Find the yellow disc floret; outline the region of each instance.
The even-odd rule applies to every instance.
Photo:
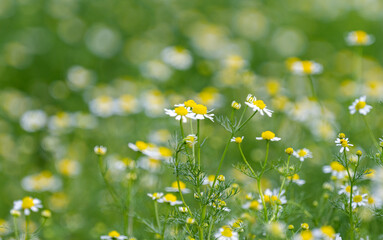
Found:
[[[189,107],[193,108],[197,105],[194,100],[188,100],[184,102],[185,107]]]
[[[312,73],[313,65],[311,61],[302,61],[301,64],[302,64],[303,72],[307,74],[311,74]]]
[[[274,138],[275,136],[275,134],[273,132],[269,131],[264,131],[266,132],[262,132],[261,137],[266,140],[270,140]]]
[[[263,109],[267,106],[266,105],[262,100],[255,100],[257,101],[253,101],[253,104],[259,108],[259,109]]]
[[[113,231],[109,232],[108,236],[113,238],[117,238],[121,236],[120,235],[117,231]]]
[[[358,110],[360,110],[364,108],[366,106],[366,102],[364,101],[360,101],[355,105],[355,109]]]
[[[29,209],[35,205],[33,201],[33,198],[29,197],[24,197],[22,200],[22,208],[25,209]]]
[[[183,106],[179,107],[176,107],[175,109],[175,113],[178,115],[182,116],[186,116],[188,114],[188,110],[184,107]]]
[[[233,232],[230,228],[229,226],[223,226],[222,229],[223,227],[223,231],[221,231],[221,235],[225,237],[231,237],[233,236]]]
[[[207,107],[201,104],[196,104],[193,108],[193,110],[192,110],[194,113],[203,115],[207,113]]]

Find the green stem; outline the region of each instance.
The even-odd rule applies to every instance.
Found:
[[[128,185],[128,200],[126,208],[127,208],[128,212],[128,235],[133,235],[133,206],[133,196],[132,192],[133,188],[132,184],[132,180],[129,180]]]
[[[264,209],[264,218],[267,223],[268,220],[268,216],[266,204],[264,198],[264,197],[261,186],[261,179],[265,171],[267,163],[268,158],[269,150],[270,141],[268,140],[267,139],[266,146],[266,153],[264,163],[262,167],[261,173],[259,175],[257,180],[258,182],[258,190],[261,197],[261,199]]]
[[[253,118],[258,111],[257,109],[255,112],[254,110],[254,113],[242,124],[240,126],[236,131],[237,132],[241,130],[242,128],[243,127]]]
[[[158,227],[158,231],[160,231],[161,227],[159,219],[158,208],[157,200],[154,200],[154,206],[156,218],[157,225]]]
[[[248,105],[245,105],[245,107],[242,113],[238,123],[239,125],[241,123],[245,113],[248,107]]]
[[[350,192],[349,211],[350,229],[350,239],[353,240],[354,238],[354,224],[353,217],[352,202],[353,184],[353,179],[351,176],[349,169],[348,161],[347,157],[346,150],[344,150],[344,158],[346,166],[347,173],[349,178],[350,188]],[[356,174],[355,172],[354,175]]]
[[[243,160],[244,160],[245,164],[246,164],[253,175],[255,178],[256,176],[256,175],[253,169],[248,162],[245,157],[242,150],[241,145],[242,144],[238,143],[238,147]]]
[[[13,221],[14,225],[15,236],[16,240],[20,239],[19,238],[18,226],[17,221],[17,217],[13,217]]]
[[[106,171],[103,166],[103,160],[101,155],[99,155],[99,165],[100,171],[102,175],[104,182],[108,190],[116,204],[120,205],[120,200],[119,202],[118,196],[114,189],[113,188],[109,183],[106,177]]]
[[[200,121],[201,120],[197,119],[197,163],[198,169],[202,169],[200,167],[200,151],[201,145],[200,130]]]
[[[313,97],[316,101],[317,99],[316,93],[314,85],[314,80],[311,74],[306,75],[308,76],[308,78],[310,85],[312,97],[312,99]]]
[[[181,136],[183,140],[185,138],[184,133],[182,121],[182,117],[180,120],[180,124]]]
[[[215,222],[215,218],[214,216],[209,226],[208,236],[207,240],[210,240],[211,236],[212,229],[214,224],[213,223]]]
[[[25,240],[28,240],[29,238],[29,222],[30,220],[29,215],[26,215],[25,218]]]

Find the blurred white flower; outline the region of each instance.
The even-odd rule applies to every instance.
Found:
[[[182,47],[176,46],[172,46],[170,47],[166,47],[161,53],[161,57],[163,61],[176,69],[180,70],[184,70],[189,69],[192,64],[193,60],[192,56],[188,50]]]
[[[46,125],[47,121],[47,117],[45,112],[41,110],[30,110],[32,111],[28,111],[23,114],[20,120],[21,127],[26,131],[30,132],[34,132],[37,131],[41,129]]]

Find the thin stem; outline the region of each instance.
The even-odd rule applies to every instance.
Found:
[[[242,113],[238,123],[239,125],[241,123],[245,113],[248,107],[248,105],[246,105]]]
[[[133,235],[133,202],[132,185],[132,180],[129,180],[128,185],[128,202],[126,207],[128,211],[128,233],[129,235]]]
[[[350,228],[350,239],[353,240],[354,238],[354,227],[353,216],[352,203],[353,185],[353,179],[351,176],[349,169],[348,161],[347,157],[346,150],[344,150],[344,158],[346,166],[347,173],[349,178],[350,186],[350,195],[349,200],[350,198],[349,205],[349,210]],[[355,173],[354,174],[355,176]]]
[[[255,178],[256,176],[256,175],[253,169],[248,162],[245,157],[242,150],[241,145],[242,144],[238,143],[238,147],[243,160],[244,160],[245,164],[246,164],[253,175]]]
[[[214,221],[215,223],[215,218],[214,216],[210,224],[209,225],[208,237],[207,240],[210,240],[212,230],[213,226]]]
[[[29,215],[26,215],[25,218],[25,240],[28,240],[29,238],[29,222],[30,220]]]
[[[254,110],[254,113],[242,124],[240,126],[236,131],[237,132],[241,130],[242,128],[243,127],[253,118],[258,111],[257,109],[255,112]]]
[[[200,168],[200,150],[201,146],[200,142],[201,144],[200,131],[200,121],[201,120],[197,119],[197,165],[199,170]]]
[[[117,194],[113,188],[109,183],[106,177],[106,171],[103,166],[103,160],[101,155],[99,155],[99,165],[100,171],[101,173],[105,184],[112,197],[116,204],[120,204],[120,202],[118,198]]]
[[[310,83],[312,98],[315,98],[313,99],[317,100],[317,98],[314,85],[314,80],[311,74],[306,75],[308,76],[309,83]]]
[[[159,219],[158,208],[157,204],[158,206],[156,199],[154,202],[154,206],[156,218],[157,225],[158,227],[158,231],[160,231],[161,227]]]
[[[261,199],[264,209],[264,216],[266,223],[268,220],[268,216],[266,204],[264,198],[264,197],[261,186],[261,179],[265,171],[267,163],[268,158],[269,150],[270,141],[268,140],[267,139],[266,146],[266,153],[264,163],[262,167],[261,173],[259,175],[257,180],[258,182],[258,190],[261,197]]]
[[[184,133],[182,121],[182,117],[180,120],[180,124],[181,136],[183,140],[185,138]]]
[[[375,137],[373,132],[372,131],[372,130],[369,125],[365,115],[362,115],[363,120],[369,132],[369,134],[371,138],[378,150],[378,152],[380,148],[378,143]]]
[[[19,238],[18,226],[17,221],[17,217],[14,216],[13,219],[14,226],[15,236],[16,240],[20,239]]]

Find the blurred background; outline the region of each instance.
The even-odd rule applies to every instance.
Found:
[[[42,233],[41,239],[97,239],[110,230],[121,228],[121,219],[117,210],[109,206],[93,149],[96,144],[108,147],[107,159],[117,185],[125,172],[133,171],[138,174],[134,196],[138,216],[153,220],[153,209],[146,192],[160,191],[174,181],[171,170],[159,162],[136,158],[137,154],[128,148],[128,143],[142,140],[166,146],[180,123],[164,115],[164,109],[192,98],[214,110],[215,115],[230,114],[230,105],[233,100],[243,103],[249,92],[260,98],[275,112],[272,118],[257,117],[246,127],[243,148],[250,161],[260,161],[264,155],[264,143],[254,141],[265,130],[274,131],[283,141],[272,145],[271,160],[278,160],[286,147],[309,148],[315,157],[306,161],[301,178],[306,179],[304,202],[310,205],[321,193],[322,184],[330,177],[321,172],[321,167],[332,161],[337,150],[332,142],[339,131],[345,132],[360,149],[369,152],[372,145],[360,116],[351,116],[347,108],[356,97],[367,94],[367,100],[374,108],[367,118],[373,130],[381,136],[383,85],[383,35],[382,30],[383,2],[379,0],[270,0],[266,1],[240,0],[180,1],[168,0],[0,0],[0,220],[5,224],[10,222],[9,212],[14,201],[28,195],[42,199],[45,207],[53,210],[53,219]],[[229,134],[216,123],[204,121],[202,125],[203,136],[208,138],[203,150],[203,165],[208,174],[213,174],[218,165],[219,158]],[[306,78],[292,75],[288,68],[293,58],[313,60],[323,65],[323,73],[315,77],[316,92],[327,111],[320,112],[318,103],[310,100],[310,89]],[[363,83],[355,82],[356,63],[361,56],[359,48],[348,47],[344,39],[347,33],[354,30],[363,30],[375,37],[375,43],[363,49]],[[240,160],[236,147],[231,147],[222,172],[249,191],[254,189],[251,179],[231,167]],[[138,219],[134,224],[135,236],[139,239],[152,239],[152,235]],[[279,177],[271,174],[265,184],[271,187],[279,186]],[[132,159],[137,164],[132,171],[127,164]],[[370,228],[376,227],[377,221],[372,221]],[[366,166],[372,167],[374,163],[365,162]],[[6,230],[0,232],[8,239]]]

